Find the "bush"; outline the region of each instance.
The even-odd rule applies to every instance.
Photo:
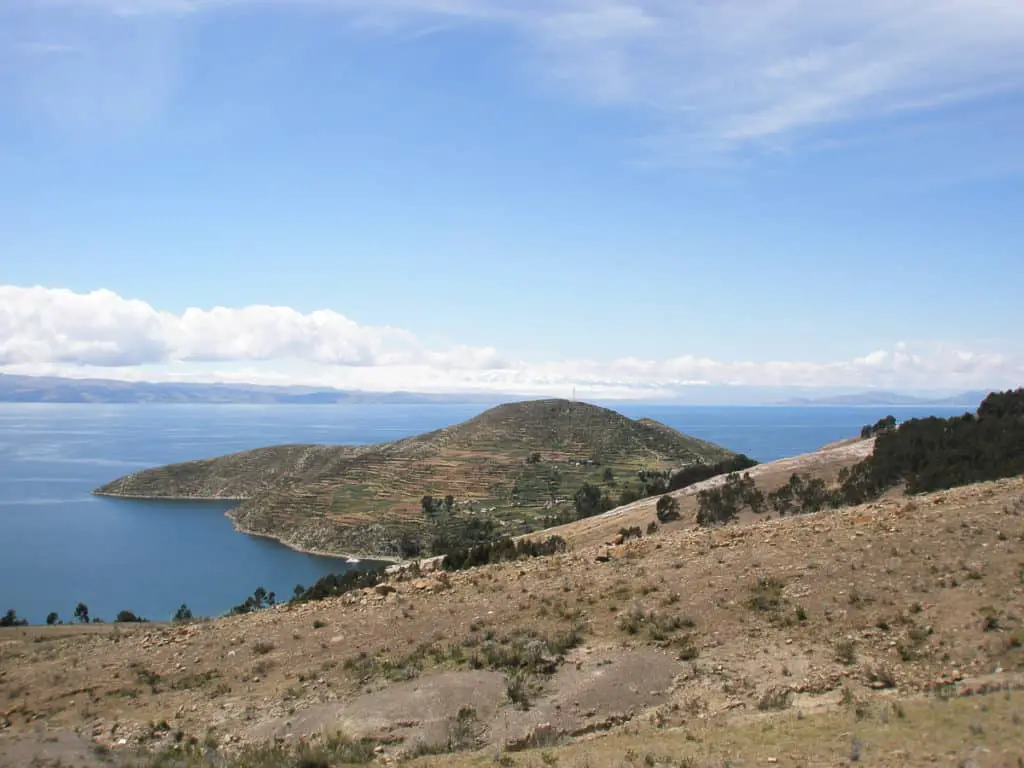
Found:
[[[578,519],[583,519],[600,514],[613,508],[614,504],[602,491],[599,487],[585,482],[574,494],[574,505]]]
[[[765,496],[747,472],[742,475],[734,472],[727,476],[724,483],[718,487],[705,489],[698,493],[698,508],[697,523],[703,526],[712,526],[724,524],[733,521],[743,508],[748,507],[757,514],[764,510]]]
[[[679,504],[677,500],[673,497],[668,495],[663,495],[658,500],[656,507],[656,514],[658,521],[662,524],[680,519]]]
[[[12,627],[27,626],[28,621],[24,619],[20,619],[17,615],[15,609],[9,609],[0,619],[0,627]]]
[[[787,687],[775,687],[767,689],[758,702],[758,709],[762,711],[779,710],[787,709],[792,705],[793,693],[791,689]]]
[[[1024,473],[1024,387],[1018,390],[989,394],[975,413],[946,419],[937,418],[913,419],[878,434],[872,455],[843,475],[841,493],[845,503],[859,503],[876,497],[889,488],[905,483],[907,493],[919,493],[1012,476]]]
[[[751,596],[748,601],[748,606],[753,610],[761,612],[775,611],[781,607],[784,601],[782,594],[785,585],[782,581],[769,577],[759,578],[751,588]]]
[[[117,615],[115,619],[115,623],[144,623],[148,621],[147,619],[135,615],[132,611],[126,610],[122,610]]]
[[[623,527],[618,530],[618,535],[622,537],[622,541],[625,542],[634,538],[639,539],[643,536],[641,529],[637,526],[633,526],[629,527]]]
[[[514,541],[509,538],[504,538],[488,543],[465,548],[453,549],[446,554],[443,563],[444,570],[455,571],[477,566],[535,557],[552,555],[566,550],[566,541],[559,536],[552,536],[543,541],[524,540]]]
[[[173,621],[178,622],[182,622],[191,620],[194,618],[191,610],[187,605],[183,603],[176,612],[173,617]]]
[[[740,472],[757,465],[758,462],[742,454],[740,454],[726,460],[715,464],[695,464],[684,468],[672,475],[669,481],[667,491],[678,490],[719,475]]]
[[[856,659],[856,644],[854,640],[848,639],[844,639],[837,642],[835,646],[836,659],[840,662],[846,665],[850,665],[854,663]]]
[[[276,647],[273,642],[265,641],[258,641],[253,644],[252,649],[256,655],[265,655],[273,651]]]

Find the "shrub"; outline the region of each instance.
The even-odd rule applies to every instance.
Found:
[[[760,577],[750,589],[752,595],[748,600],[748,607],[759,612],[766,612],[778,610],[782,606],[784,599],[782,594],[785,586],[784,582],[770,577]]]
[[[714,464],[695,464],[682,469],[672,475],[668,484],[668,491],[678,490],[719,475],[743,471],[757,465],[758,462],[742,454],[739,454],[727,460]]]
[[[850,639],[845,639],[838,641],[835,645],[835,649],[836,659],[841,663],[845,665],[850,665],[854,663],[856,659],[856,644],[854,640]]]
[[[622,537],[623,542],[627,541],[634,538],[638,539],[642,538],[642,530],[637,526],[630,527],[623,527],[618,530],[618,535]]]
[[[15,609],[9,609],[0,619],[0,627],[12,627],[27,626],[28,621],[24,619],[20,619],[17,615]]]
[[[508,699],[513,705],[517,709],[524,711],[529,710],[529,682],[526,675],[517,672],[506,678],[506,692]]]
[[[787,687],[772,687],[765,691],[758,701],[758,709],[762,711],[779,710],[787,709],[792,705],[793,693],[791,689]]]
[[[656,507],[656,514],[658,521],[662,524],[680,519],[679,504],[675,498],[666,494],[659,498]]]
[[[193,614],[191,610],[187,605],[183,603],[176,612],[173,618],[173,621],[178,622],[188,621],[193,619]]]
[[[126,610],[122,610],[117,615],[115,619],[115,623],[144,623],[148,621],[147,619],[135,615],[132,611]]]
[[[276,646],[273,642],[265,641],[258,641],[253,644],[252,649],[255,654],[260,655],[265,655],[274,650]]]

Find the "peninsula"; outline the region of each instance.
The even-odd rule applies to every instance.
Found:
[[[646,481],[663,482],[670,472],[698,464],[715,464],[735,457],[727,449],[683,434],[653,420],[633,420],[611,410],[572,400],[541,400],[503,404],[461,424],[394,442],[364,446],[284,445],[151,469],[127,475],[95,490],[100,495],[141,499],[233,499],[241,503],[228,513],[239,530],[276,539],[289,546],[313,552],[378,557],[409,557],[443,549],[445,541],[470,535],[483,540],[495,534],[514,535],[561,523],[650,494]]]

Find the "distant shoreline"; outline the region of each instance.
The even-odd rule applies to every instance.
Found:
[[[106,492],[94,489],[90,494],[107,498],[137,501],[162,501],[188,503],[207,502],[242,502],[247,501],[249,497],[209,496],[169,496],[147,495],[127,494]]]

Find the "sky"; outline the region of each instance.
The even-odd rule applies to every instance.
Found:
[[[0,372],[151,380],[222,381],[441,392],[480,391],[672,400],[706,387],[744,386],[951,391],[1024,385],[1024,4],[1016,0],[863,0],[855,4],[796,0],[49,0],[0,0]]]

